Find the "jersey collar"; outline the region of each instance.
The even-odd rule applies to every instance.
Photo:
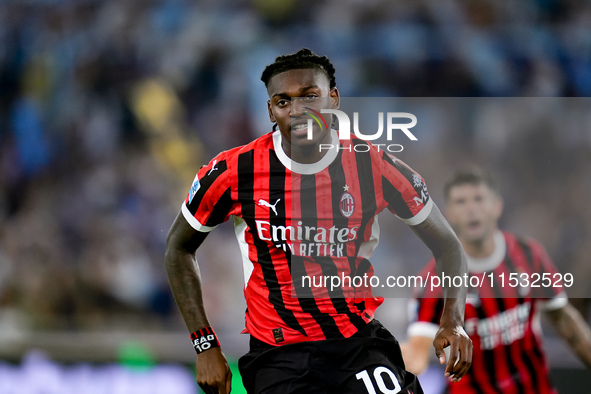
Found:
[[[506,253],[506,241],[501,231],[497,230],[494,235],[494,250],[492,254],[483,258],[475,258],[467,256],[468,271],[472,273],[480,273],[493,270],[499,266],[504,260]]]
[[[315,163],[306,164],[297,162],[290,159],[284,151],[282,147],[282,137],[279,130],[278,130],[273,133],[273,145],[278,158],[285,167],[291,171],[300,174],[306,175],[318,173],[330,165],[338,155],[338,149],[332,149],[328,150],[322,159]],[[336,130],[331,130],[332,143],[332,147],[339,146],[339,139]]]

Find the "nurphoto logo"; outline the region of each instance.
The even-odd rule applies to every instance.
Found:
[[[394,132],[402,132],[410,141],[418,141],[417,137],[409,130],[417,124],[417,119],[414,114],[406,112],[378,112],[378,130],[372,134],[367,134],[360,131],[359,122],[359,112],[353,112],[353,133],[360,139],[366,141],[375,141],[382,137],[384,133],[384,123],[386,123],[386,138],[388,142],[392,142],[395,136]],[[328,129],[327,123],[322,114],[328,114],[336,116],[339,124],[338,136],[340,140],[351,140],[351,122],[349,116],[343,111],[336,109],[321,109],[320,112],[308,107],[303,107],[312,119],[308,119],[307,132],[308,141],[313,139],[313,121],[315,121],[321,129]],[[374,143],[378,150],[385,150],[392,153],[401,152],[403,148],[402,144],[392,143]],[[347,149],[341,146],[335,146],[332,144],[319,144],[319,150]],[[356,145],[352,148],[357,152],[366,152],[370,149],[368,145]],[[406,119],[411,122],[400,123],[400,119]]]

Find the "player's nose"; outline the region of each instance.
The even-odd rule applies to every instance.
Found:
[[[301,101],[296,98],[297,99],[292,99],[292,102],[290,108],[290,117],[295,118],[299,117],[305,112],[304,105]]]

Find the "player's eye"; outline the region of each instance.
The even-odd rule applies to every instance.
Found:
[[[283,99],[281,99],[276,102],[276,105],[281,107],[286,106],[289,102],[290,101]]]
[[[318,98],[318,96],[313,94],[310,94],[304,97],[304,101],[308,102],[312,102],[317,100]]]

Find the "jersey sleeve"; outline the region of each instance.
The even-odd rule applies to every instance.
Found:
[[[431,260],[427,265],[420,275],[424,280],[422,288],[414,289],[415,298],[410,301],[409,306],[409,325],[407,331],[407,337],[420,336],[434,338],[439,328],[439,323],[443,312],[444,300],[439,287],[431,289],[428,279],[432,276],[436,275],[435,265],[435,261]]]
[[[197,173],[187,196],[181,208],[182,214],[190,225],[195,229],[202,232],[209,232],[219,224],[227,220],[230,216],[233,204],[231,193],[230,173],[228,169],[227,162],[223,156],[218,156],[211,161],[207,166],[203,166]]]
[[[534,240],[529,240],[534,266],[534,272],[539,273],[541,278],[551,278],[550,286],[544,286],[544,282],[548,282],[542,279],[539,287],[535,287],[533,295],[538,299],[538,305],[541,310],[546,311],[550,311],[559,309],[563,307],[568,303],[568,299],[563,287],[561,287],[562,282],[557,282],[555,278],[559,277],[559,272],[553,263],[543,246]]]
[[[424,179],[416,172],[403,162],[384,153],[383,158],[382,187],[383,197],[389,210],[406,223],[412,226],[422,223],[427,217],[432,209],[433,203],[429,195]]]

